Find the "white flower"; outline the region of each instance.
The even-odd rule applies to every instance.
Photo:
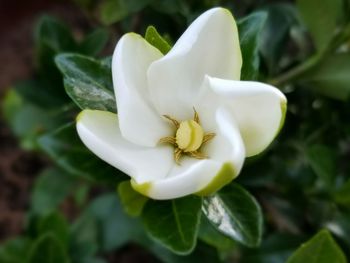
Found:
[[[132,33],[124,35],[117,44],[112,61],[112,71],[117,103],[118,115],[109,112],[93,110],[84,110],[77,119],[77,131],[84,144],[101,159],[129,175],[134,189],[154,199],[171,199],[194,193],[201,195],[211,194],[234,179],[240,172],[245,158],[259,153],[265,149],[275,137],[283,124],[286,107],[286,98],[278,89],[263,83],[248,81],[239,81],[242,61],[236,24],[230,12],[222,8],[214,8],[204,13],[194,21],[176,43],[169,53],[164,56],[154,47],[139,35]]]

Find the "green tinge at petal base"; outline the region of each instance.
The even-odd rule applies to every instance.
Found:
[[[233,180],[238,174],[235,170],[234,166],[230,163],[225,163],[220,170],[208,185],[204,188],[198,192],[196,194],[200,196],[206,196],[210,195],[214,193]]]
[[[141,184],[138,184],[135,180],[131,179],[131,185],[133,189],[143,195],[148,197],[149,195],[149,191],[151,187],[152,184],[150,182],[146,182]]]

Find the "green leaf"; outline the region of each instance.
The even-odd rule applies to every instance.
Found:
[[[78,136],[74,124],[68,124],[50,133],[49,133],[39,138],[38,142],[40,147],[44,151],[63,169],[69,173],[89,180],[114,186],[119,182],[126,179],[126,176],[113,167],[104,162],[98,158],[85,147]]]
[[[152,0],[119,0],[126,9],[130,12],[137,12],[141,10],[146,7],[146,6],[152,2],[154,1]]]
[[[64,216],[56,211],[47,215],[39,220],[38,225],[38,233],[41,235],[48,234],[46,233],[50,233],[65,247],[63,248],[68,248],[69,242],[69,225],[67,221]]]
[[[99,17],[101,21],[104,25],[110,25],[120,21],[129,15],[128,11],[126,7],[122,5],[121,1],[119,0],[105,0],[100,6],[99,13]]]
[[[8,123],[12,131],[19,139],[22,147],[29,150],[33,150],[38,148],[37,142],[37,138],[44,133],[56,128],[63,124],[65,121],[65,117],[57,111],[49,111],[29,103],[22,99],[15,90],[11,89],[6,93],[2,107],[5,119]]]
[[[46,16],[42,16],[36,26],[35,33],[35,48],[37,55],[37,64],[39,68],[39,75],[42,80],[45,81],[45,87],[50,93],[53,96],[61,99],[67,101],[68,97],[62,87],[61,75],[54,62],[54,57],[61,52],[71,52],[75,51],[77,47],[71,32],[67,26],[53,17]]]
[[[148,198],[140,194],[134,190],[131,186],[130,181],[123,181],[125,182],[121,182],[118,186],[118,193],[120,198],[121,204],[122,204],[125,211],[128,215],[135,217],[140,216],[142,212],[144,206],[148,200]]]
[[[117,111],[111,75],[111,68],[105,63],[86,56],[75,54],[59,54],[55,60],[57,65],[64,76],[64,83],[66,91],[73,101],[82,109],[89,109],[104,110],[112,112],[116,112]]]
[[[169,250],[159,245],[155,244],[148,240],[148,246],[144,246],[148,248],[148,250],[152,251],[155,256],[165,263],[222,263],[223,261],[219,259],[218,253],[217,253],[216,249],[202,242],[198,242],[193,252],[189,255],[184,256],[182,255],[177,255],[173,253]]]
[[[32,191],[31,198],[31,209],[33,213],[39,215],[46,214],[56,209],[58,206],[66,197],[72,190],[76,184],[76,180],[69,175],[65,172],[57,168],[52,168],[44,171],[36,180]]]
[[[307,242],[302,245],[288,260],[287,263],[306,263],[304,262],[313,263],[330,263],[328,262],[337,263],[346,263],[347,261],[344,254],[339,247],[330,234],[327,230],[321,230],[320,232]]]
[[[261,241],[263,218],[261,208],[253,196],[243,188],[235,183],[226,186],[216,194],[204,199],[202,210],[209,220],[217,230],[229,237],[247,246],[252,247],[260,246],[259,245]]]
[[[235,246],[235,242],[231,239],[227,237],[220,232],[216,230],[208,220],[206,217],[202,217],[201,220],[199,234],[199,238],[206,243],[216,248],[220,251],[227,251],[232,250]]]
[[[155,27],[151,26],[148,26],[145,34],[145,38],[149,43],[155,47],[165,55],[166,54],[170,51],[171,47],[168,43],[158,32]]]
[[[98,243],[100,242],[99,238],[100,236],[98,223],[95,217],[84,211],[76,220],[72,225],[70,231],[70,255],[73,262],[82,263],[86,260],[94,256],[97,252],[100,244]]]
[[[350,70],[350,54],[333,54],[333,55],[326,57],[322,62],[302,76],[301,81],[303,83],[312,90],[328,97],[344,101],[349,99],[350,91],[350,74],[348,74]]]
[[[267,12],[256,12],[238,21],[238,26],[243,63],[241,73],[241,80],[253,80],[257,79],[259,70],[259,63],[260,65],[258,50],[258,45],[259,35],[266,21],[267,17]]]
[[[63,245],[59,241],[56,237],[51,234],[45,234],[38,239],[33,245],[28,258],[27,263],[36,263],[40,262],[51,263],[68,263],[69,259]]]
[[[202,198],[195,196],[190,196],[172,200],[162,201],[149,200],[144,209],[142,216],[143,222],[146,229],[150,236],[164,246],[178,254],[188,254],[194,249],[198,232],[201,212]]]
[[[262,245],[258,248],[251,248],[243,250],[242,258],[244,258],[244,263],[277,263],[286,262],[286,261],[299,245],[303,241],[302,237],[289,234],[285,234],[273,233],[263,239]]]
[[[349,180],[343,184],[334,194],[334,198],[337,203],[340,204],[345,205],[349,205],[350,203],[350,180]]]
[[[337,23],[340,19],[340,16],[342,11],[343,1],[341,0],[297,0],[297,6],[301,15],[313,38],[316,47],[319,52],[325,49],[333,38],[335,31],[337,27]]]
[[[53,96],[51,90],[47,88],[47,84],[46,84],[39,80],[27,80],[16,84],[14,88],[17,93],[28,103],[33,104],[35,106],[46,109],[57,109],[59,106],[60,108],[64,105],[67,104],[67,100],[62,98],[58,96]]]
[[[30,240],[24,237],[17,237],[14,239],[8,240],[0,246],[0,262],[3,263],[22,263],[23,259],[27,258],[27,257],[31,243]]]
[[[96,56],[99,52],[101,52],[106,45],[108,41],[109,37],[109,33],[107,29],[103,28],[97,28],[91,33],[85,37],[82,43],[81,43],[79,47],[79,51],[84,54],[92,56]]]
[[[323,182],[327,186],[331,186],[334,184],[334,180],[336,176],[336,161],[335,154],[331,150],[331,149],[324,145],[313,145],[308,148],[306,152],[308,161],[309,161],[311,167],[315,173]]]
[[[259,37],[259,49],[268,67],[269,71],[272,75],[278,73],[280,66],[281,60],[285,51],[285,46],[288,39],[291,28],[298,22],[297,17],[297,13],[294,5],[284,3],[272,4],[268,8],[262,9],[268,13],[268,17]]]
[[[101,247],[102,251],[111,251],[122,246],[131,241],[136,241],[139,237],[143,235],[143,231],[141,225],[138,221],[127,216],[124,212],[116,195],[114,193],[110,194],[106,194],[94,200],[87,210],[87,213],[93,216],[98,224],[99,228]]]

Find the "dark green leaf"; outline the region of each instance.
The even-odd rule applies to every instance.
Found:
[[[56,237],[51,234],[45,234],[38,239],[33,245],[29,254],[28,258],[27,263],[37,263],[41,262],[50,263],[68,263],[69,259],[63,245],[60,242]]]
[[[59,169],[55,168],[50,169],[46,170],[36,179],[33,190],[31,196],[31,210],[36,214],[46,214],[56,209],[58,206],[71,191],[76,184],[76,180],[75,180],[69,175],[65,172]]]
[[[219,257],[217,251],[213,247],[199,241],[194,251],[189,255],[184,256],[182,255],[177,255],[173,253],[169,250],[152,242],[148,240],[148,245],[146,246],[149,250],[153,252],[154,255],[165,263],[218,263],[223,262]]]
[[[155,47],[164,54],[164,55],[170,51],[171,47],[165,39],[157,32],[156,28],[152,26],[148,26],[148,27],[145,34],[145,38],[149,43]]]
[[[62,107],[63,105],[67,103],[67,100],[57,96],[53,96],[53,95],[50,89],[48,89],[46,84],[39,80],[27,80],[29,81],[24,81],[16,84],[14,88],[19,95],[26,101],[38,107],[48,109],[53,109],[58,107]]]
[[[50,95],[61,99],[67,101],[68,98],[61,84],[62,83],[61,76],[54,62],[54,57],[61,52],[72,52],[76,50],[76,44],[70,31],[67,26],[54,18],[47,16],[43,16],[36,25],[35,34],[35,47],[37,55],[37,63],[39,67],[39,74],[42,80],[45,81],[45,88],[52,94]]]
[[[183,198],[166,201],[161,201],[149,200],[144,209],[142,216],[144,225],[150,236],[164,246],[178,254],[188,254],[194,249],[198,232],[201,212],[202,198],[195,196],[182,197]]]
[[[238,26],[240,41],[243,63],[241,73],[241,80],[254,80],[257,78],[259,70],[259,62],[258,45],[259,35],[266,21],[267,17],[267,13],[263,12],[258,12],[250,15],[242,19],[238,22]]]
[[[78,106],[82,109],[90,109],[105,110],[113,112],[116,112],[116,105],[111,76],[111,70],[108,64],[99,61],[89,57],[76,54],[61,54],[56,57],[56,63],[64,76],[64,82],[67,93]]]
[[[321,0],[323,1],[315,0],[297,0],[297,6],[303,19],[311,34],[313,38],[316,48],[320,51],[324,50],[327,46],[331,40],[335,32],[342,10],[343,0]]]
[[[128,12],[127,8],[122,4],[120,0],[106,0],[101,4],[99,12],[99,17],[101,21],[104,25],[110,25],[116,22],[118,22],[127,17],[129,13]]]
[[[221,190],[215,195],[204,199],[202,210],[209,220],[216,228],[219,231],[229,237],[249,247],[257,247],[261,242],[263,218],[260,206],[252,195],[236,183],[232,183]]]
[[[69,226],[67,221],[64,216],[56,211],[49,214],[39,220],[38,225],[38,231],[39,235],[44,235],[48,233],[50,233],[66,248],[68,248],[69,236]]]
[[[131,186],[130,181],[123,181],[125,182],[121,182],[118,186],[118,193],[120,198],[121,204],[122,204],[125,211],[128,215],[135,217],[136,217],[142,214],[142,210],[148,199],[148,198],[140,194],[134,190]]]
[[[334,195],[335,201],[340,204],[345,205],[349,205],[350,203],[350,180],[349,180],[341,186],[340,189],[337,190]]]
[[[74,124],[68,124],[53,132],[40,137],[38,142],[40,147],[63,169],[73,175],[79,176],[96,182],[105,183],[111,185],[116,185],[121,180],[125,179],[124,175],[115,168],[111,166],[99,159],[84,146],[78,136]]]
[[[29,239],[22,237],[17,237],[17,238],[9,240],[4,243],[0,246],[0,262],[3,263],[22,263],[23,259],[27,258],[27,257],[31,243]]]
[[[336,164],[335,159],[336,161],[335,154],[327,146],[321,145],[313,145],[307,149],[306,154],[311,167],[315,173],[323,182],[327,186],[332,186],[336,175]]]
[[[322,230],[310,240],[302,245],[288,260],[287,263],[306,263],[304,262],[313,263],[346,263],[347,261],[344,254],[339,247],[330,234],[327,230]]]
[[[272,234],[272,235],[265,237],[260,247],[252,249],[245,249],[243,252],[244,263],[280,263],[285,262],[288,258],[295,250],[303,240],[302,237],[294,236],[290,234]]]
[[[318,65],[303,76],[302,77],[301,81],[309,87],[316,92],[320,93],[328,97],[341,100],[348,100],[350,93],[350,74],[348,74],[350,69],[350,54],[334,54],[324,59],[324,60]]]
[[[280,4],[274,4],[263,10],[268,13],[268,17],[259,37],[259,48],[262,55],[266,63],[271,74],[277,74],[281,60],[285,51],[285,46],[288,39],[291,27],[297,23],[297,13],[294,6],[286,3],[282,3]]]
[[[79,51],[86,55],[95,56],[100,52],[101,52],[107,43],[109,38],[109,33],[107,29],[103,28],[97,28],[91,33],[85,37],[83,41],[80,45],[79,47]]]

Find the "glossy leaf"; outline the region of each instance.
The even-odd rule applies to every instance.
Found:
[[[327,147],[323,145],[313,145],[307,149],[307,157],[311,167],[315,173],[323,182],[326,186],[332,186],[334,182],[334,179],[336,175],[336,169],[335,154]]]
[[[152,238],[164,246],[178,254],[189,254],[195,247],[200,220],[202,199],[196,196],[189,196],[173,200],[161,201],[149,200],[144,209],[142,216],[143,222],[146,230]]]
[[[124,180],[126,176],[113,167],[104,162],[98,158],[83,145],[78,136],[74,124],[68,124],[52,132],[41,137],[40,137],[38,142],[41,149],[47,153],[59,166],[70,174],[85,178],[100,183],[110,184],[115,186],[120,180]]]
[[[208,220],[204,215],[201,219],[199,234],[199,238],[203,241],[209,245],[214,247],[220,251],[227,251],[231,250],[235,247],[236,243],[231,239],[217,231],[215,228]]]
[[[267,13],[263,12],[258,12],[250,15],[238,21],[238,26],[240,41],[241,50],[243,59],[243,63],[241,71],[241,80],[254,80],[257,78],[259,69],[259,56],[258,51],[259,47],[258,45],[259,35],[266,21],[267,17]]]
[[[145,34],[145,39],[152,45],[162,52],[164,55],[170,51],[171,47],[168,43],[158,32],[155,27],[151,26],[148,26],[148,27]]]
[[[82,109],[90,109],[105,110],[113,112],[116,112],[116,105],[111,76],[111,69],[108,64],[99,61],[89,57],[75,54],[62,54],[57,56],[55,61],[64,76],[64,82],[67,93],[76,104]]]
[[[63,246],[55,236],[51,234],[45,234],[36,241],[33,245],[29,254],[28,258],[27,263],[36,263],[40,262],[51,263],[68,263],[69,261],[68,255]]]
[[[79,47],[79,51],[84,54],[92,56],[96,56],[99,52],[101,52],[106,45],[108,41],[109,37],[109,33],[107,29],[103,28],[97,28],[91,33],[85,37],[82,43],[81,43]]]
[[[129,180],[127,181],[121,182],[118,186],[118,194],[120,198],[121,203],[123,206],[125,212],[129,215],[135,217],[141,215],[144,206],[148,200],[148,198],[142,195],[137,192],[132,188]]]
[[[243,188],[236,183],[232,183],[224,188],[214,195],[204,199],[202,210],[206,216],[216,229],[225,235],[249,247],[255,247],[259,245],[261,241],[263,220],[261,208],[253,196]]]
[[[343,1],[341,0],[297,0],[297,6],[301,15],[313,38],[316,48],[320,51],[326,48],[329,43],[334,35],[342,10]]]
[[[56,209],[58,206],[71,191],[76,184],[76,180],[74,179],[61,169],[56,168],[52,168],[44,171],[36,180],[32,191],[31,198],[31,209],[33,213],[39,215],[48,213]]]
[[[343,54],[335,54],[324,59],[321,63],[311,70],[302,76],[301,81],[306,86],[311,88],[312,90],[328,97],[340,100],[348,100],[350,95],[350,75],[348,74],[350,69],[350,54],[347,53]]]
[[[344,254],[327,230],[322,230],[310,240],[302,245],[288,260],[287,263],[306,263],[304,262],[313,263],[330,263],[328,262],[337,263],[346,263],[347,261]]]

